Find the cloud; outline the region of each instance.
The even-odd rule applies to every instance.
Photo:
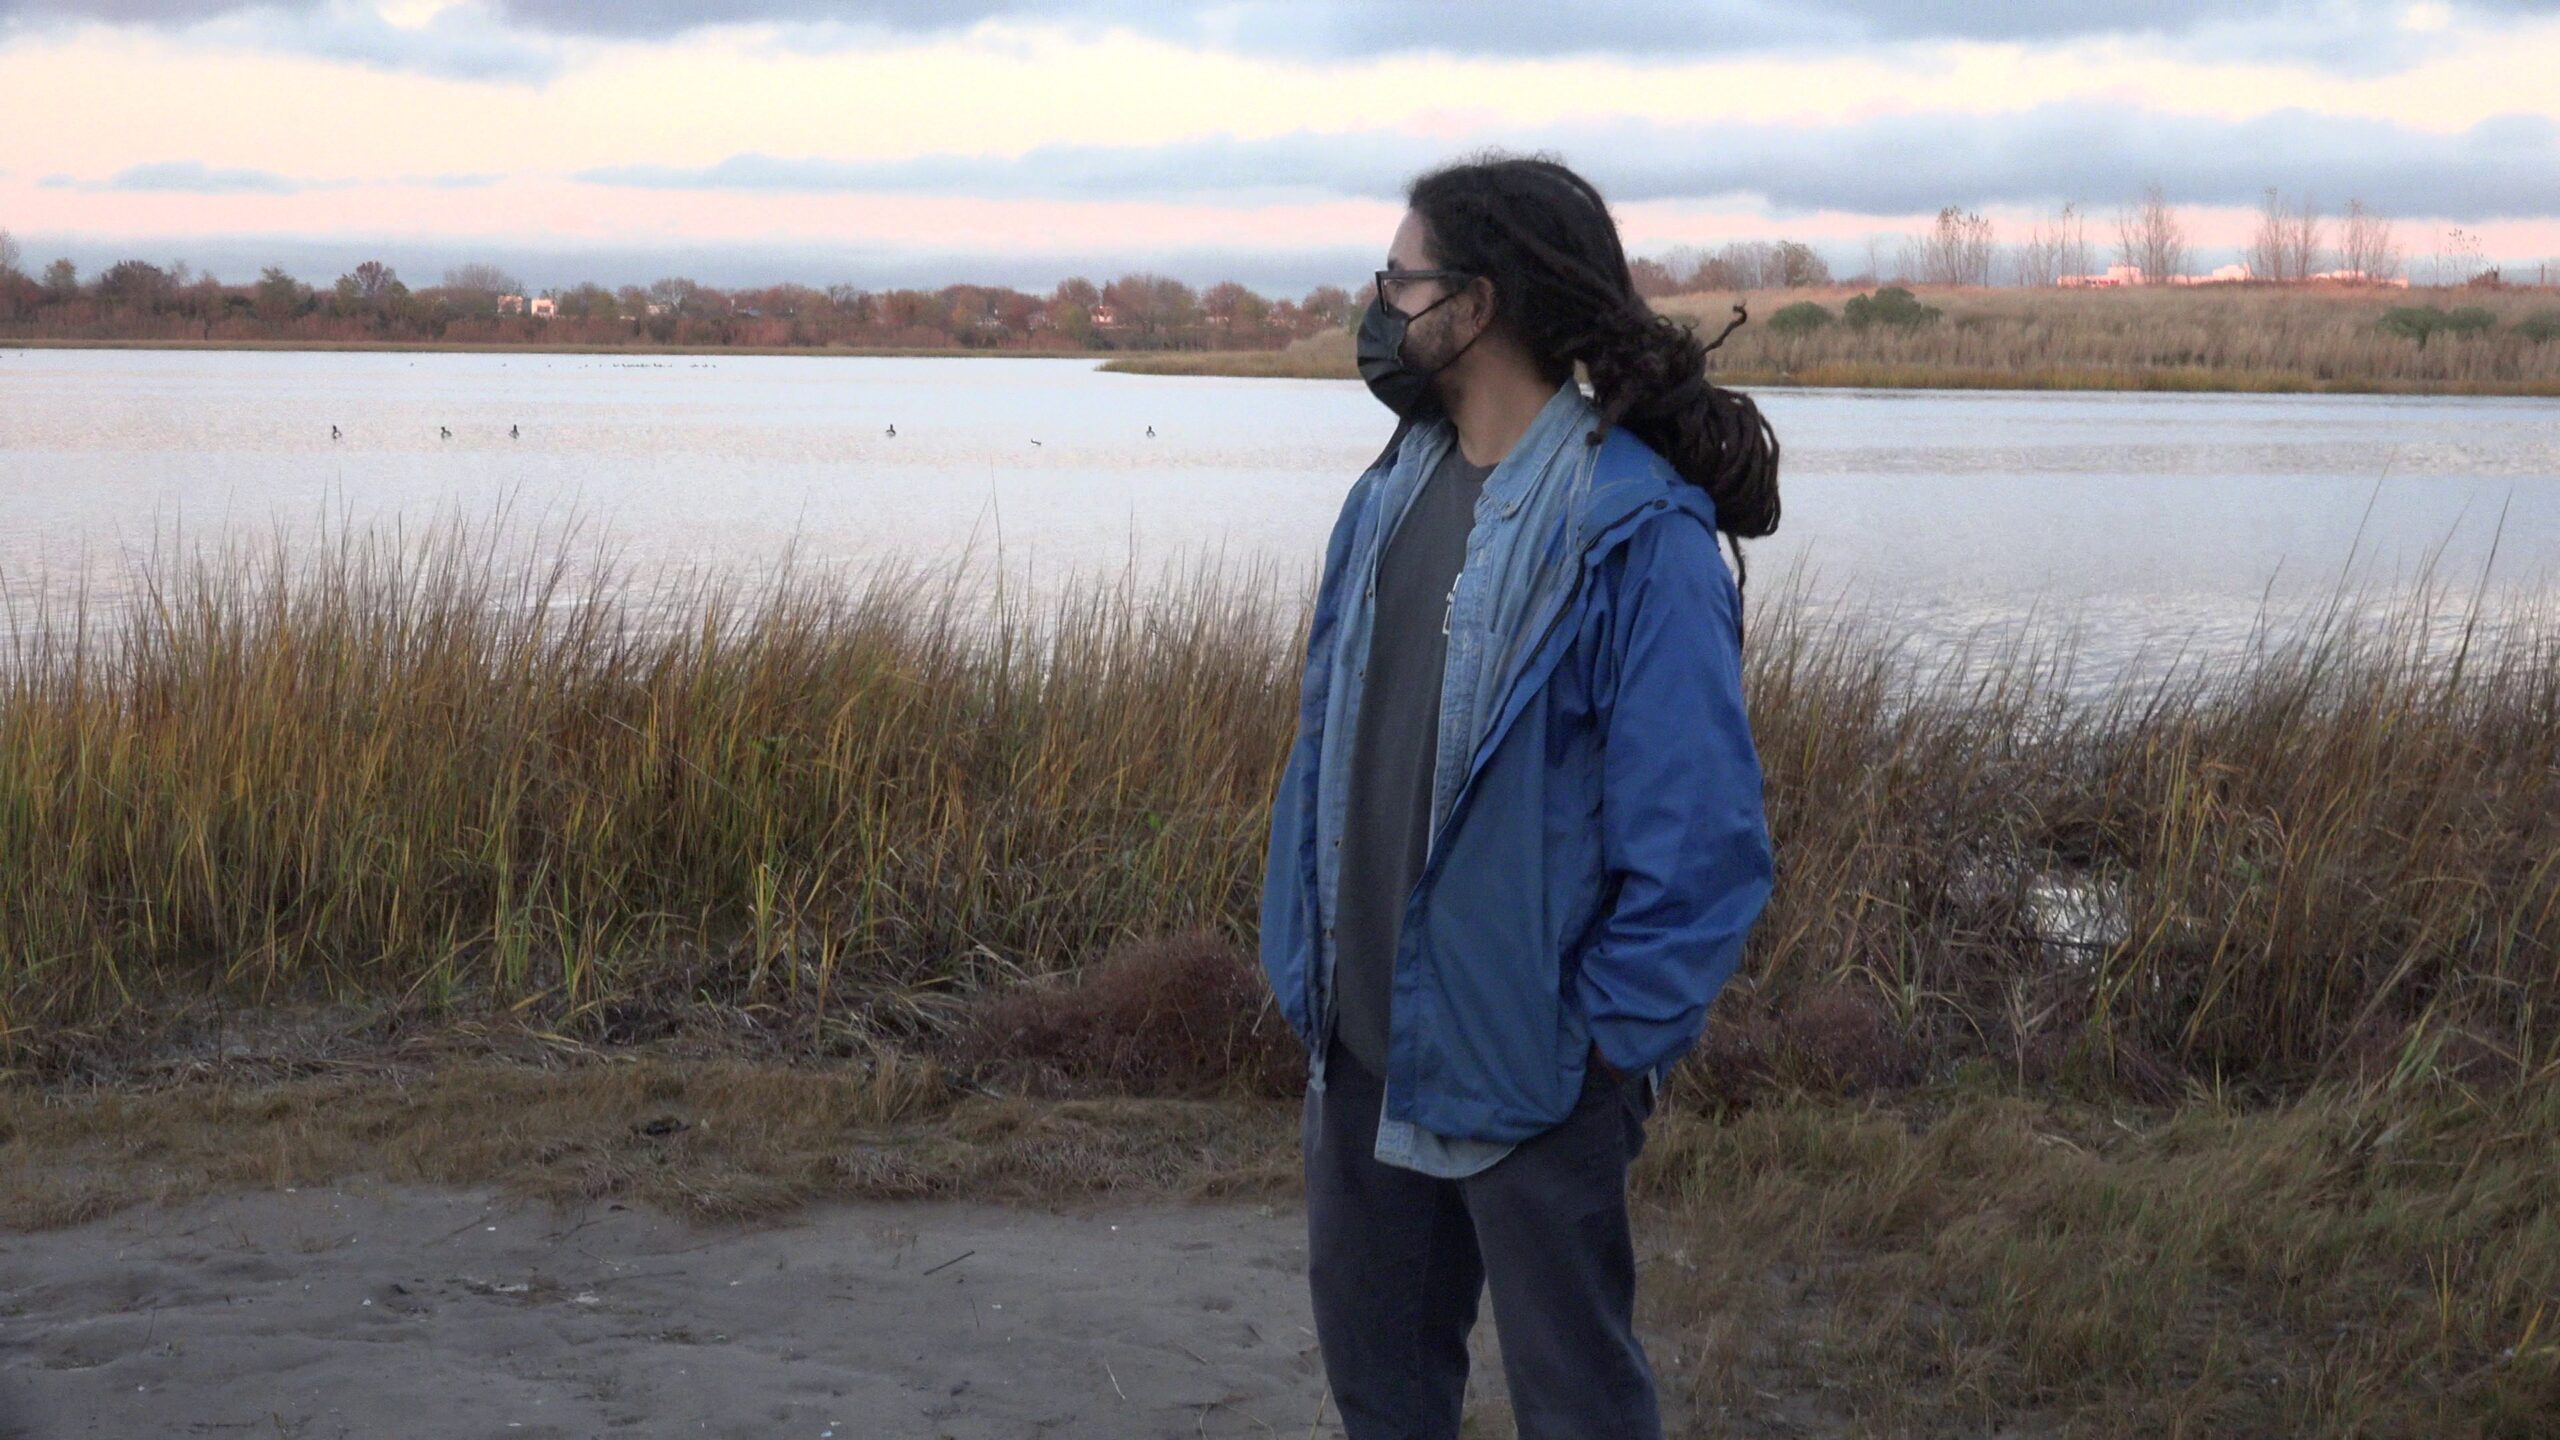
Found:
[[[85,181],[65,174],[49,175],[39,182],[40,188],[81,190],[89,192],[294,195],[312,191],[342,190],[374,186],[416,186],[443,189],[483,188],[497,183],[503,176],[469,173],[321,179],[297,178],[259,169],[210,167],[198,161],[165,161],[133,165],[102,180]]]
[[[152,27],[183,33],[186,39],[226,49],[305,55],[380,69],[415,72],[469,80],[538,82],[554,77],[564,65],[558,40],[509,25],[483,3],[463,3],[436,12],[419,25],[394,24],[372,0],[0,0],[0,42],[17,33],[83,22]]]
[[[1551,150],[1593,177],[1616,202],[1751,198],[1781,211],[1829,210],[1895,216],[1961,207],[2114,201],[2158,179],[2178,204],[2253,205],[2269,184],[2338,202],[2352,195],[2385,210],[2468,219],[2560,216],[2560,124],[2542,115],[2502,115],[2452,135],[2420,131],[2382,119],[2286,110],[2236,122],[2074,101],[2001,114],[1937,113],[1894,115],[1841,124],[1599,122],[1485,136],[1513,150]],[[706,167],[622,166],[585,171],[573,178],[601,185],[778,192],[856,191],[1074,199],[1399,198],[1409,177],[1467,147],[1389,131],[1242,139],[1215,137],[1142,147],[1047,146],[1013,157],[938,155],[888,161],[793,159],[744,153]]]
[[[2181,36],[2231,25],[2274,24],[2307,46],[2330,43],[2343,28],[2390,35],[2407,7],[2401,0],[2149,0],[2138,6],[2100,0],[1589,0],[1564,8],[1548,0],[1470,0],[1463,5],[1368,0],[797,0],[489,0],[507,20],[553,33],[656,38],[714,25],[768,23],[873,33],[950,34],[993,21],[1088,29],[1123,28],[1179,40],[1250,50],[1339,57],[1417,51],[1520,57],[1596,52],[1643,56],[1908,40],[2052,41],[2099,35]],[[2493,16],[2560,13],[2560,0],[2461,0],[2452,11]]]
[[[144,192],[174,192],[204,194],[295,194],[313,186],[271,172],[253,169],[214,169],[194,160],[140,164],[121,171],[102,182],[81,188],[105,191]]]
[[[604,0],[467,0],[414,27],[390,24],[367,0],[0,0],[0,33],[31,22],[89,21],[169,27],[234,26],[243,41],[379,66],[489,79],[545,79],[561,61],[546,37],[658,40],[725,24],[785,26],[794,43],[824,47],[958,34],[990,22],[1055,27],[1086,34],[1118,29],[1206,47],[1317,58],[1353,58],[1422,52],[1515,58],[1601,53],[1635,59],[1928,41],[2053,42],[2100,36],[2146,36],[2188,41],[2205,51],[2283,54],[2360,69],[2399,64],[2442,40],[2407,28],[2407,0],[2101,0],[1578,0],[1468,0],[1465,5],[1402,0]],[[2448,22],[2560,14],[2560,0],[2451,0],[2439,6]]]

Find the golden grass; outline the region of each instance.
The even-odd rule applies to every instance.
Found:
[[[1099,368],[1108,372],[1155,375],[1230,376],[1327,379],[1356,378],[1351,337],[1347,332],[1330,330],[1292,342],[1280,350],[1185,352],[1156,352],[1120,355],[1105,361]]]
[[[1765,324],[1782,306],[1808,300],[1837,312],[1857,290],[1835,287],[1748,295],[1682,295],[1656,302],[1663,312],[1697,320],[1709,334],[1722,326],[1736,297],[1749,300],[1753,317],[1715,356],[1715,378],[1736,386],[2311,393],[2399,393],[2560,396],[2560,342],[2534,343],[2511,333],[2516,322],[2544,313],[2560,314],[2560,293],[2230,287],[2086,291],[1923,288],[1922,299],[1945,314],[1919,331],[1825,329],[1809,336],[1778,335]],[[1102,369],[1149,374],[1356,379],[1350,336],[1329,332],[1279,351],[1139,355],[1107,361]],[[2429,304],[2450,308],[2479,304],[2497,316],[2499,329],[2484,337],[2437,336],[2422,352],[2412,341],[2381,333],[2373,323],[2391,306]]]
[[[978,606],[962,579],[895,565],[841,581],[784,571],[752,592],[713,577],[639,593],[612,578],[574,589],[568,557],[528,572],[459,530],[401,543],[343,534],[311,551],[162,562],[117,615],[18,615],[14,654],[0,662],[0,854],[45,859],[0,867],[0,1063],[43,1073],[185,1004],[322,996],[428,1015],[509,1007],[566,1033],[615,1037],[674,1004],[710,1003],[906,1035],[948,1031],[959,995],[1086,969],[1121,945],[1190,931],[1241,949],[1256,925],[1269,799],[1290,734],[1304,608],[1275,602],[1269,578],[1199,572],[1163,591],[1088,582],[1033,611],[1016,588]],[[1747,684],[1784,874],[1720,1011],[1735,1042],[1819,1009],[1875,1074],[1985,1056],[2025,1074],[2088,1073],[2157,1093],[2192,1075],[2292,1086],[2374,1051],[2450,1042],[2513,1077],[2551,1064],[2560,973],[2560,628],[2547,613],[2445,615],[2433,587],[2375,621],[2344,598],[2242,658],[2068,704],[2069,653],[2036,642],[1924,672],[1875,627],[1779,596],[1755,600]],[[2096,897],[2096,929],[2055,919],[2054,889]]]
[[[1784,305],[1809,300],[1839,314],[1849,289],[1678,296],[1657,303],[1665,313],[1696,318],[1709,333],[1724,323],[1736,298],[1748,298],[1754,317],[1717,353],[1717,375],[1734,383],[2056,389],[2258,390],[2560,395],[2560,343],[2534,343],[2513,333],[2517,321],[2560,310],[2560,292],[2219,286],[2074,291],[1924,287],[1920,299],[1944,312],[1939,320],[1915,329],[1826,327],[1808,334],[1780,335],[1765,324]],[[2375,323],[2390,307],[2431,304],[2447,308],[2480,305],[2496,317],[2497,330],[2478,337],[2437,337],[2425,346],[2380,331]]]

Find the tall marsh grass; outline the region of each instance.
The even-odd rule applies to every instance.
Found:
[[[1921,299],[1943,312],[1935,322],[1909,329],[1836,323],[1806,333],[1781,334],[1760,323],[1792,300],[1810,299],[1839,315],[1853,290],[1678,296],[1657,303],[1659,309],[1719,329],[1737,297],[1753,301],[1754,322],[1739,329],[1717,355],[1718,375],[1735,383],[2116,389],[2416,391],[2463,393],[2560,394],[2560,343],[2528,339],[2516,327],[2538,315],[2560,313],[2560,292],[2217,286],[2097,290],[1927,289]],[[2488,309],[2496,327],[2482,336],[2438,336],[2424,346],[2380,329],[2381,316],[2392,307],[2427,304]]]
[[[159,560],[112,614],[21,616],[0,669],[0,1052],[23,1066],[186,1002],[330,995],[410,1011],[496,1006],[603,1035],[674,999],[938,1030],[942,1002],[991,980],[1078,972],[1132,942],[1202,931],[1243,953],[1255,926],[1268,800],[1290,737],[1305,603],[1264,575],[1089,582],[1040,597],[906,564],[836,577],[785,567],[760,582],[691,579],[645,590],[449,531],[405,541],[343,532],[312,548]],[[2549,1068],[2560,1009],[2560,625],[2530,614],[2444,652],[2424,598],[2379,624],[2340,604],[2255,649],[2088,701],[2066,701],[2067,654],[2026,644],[1958,667],[1915,665],[1882,627],[1781,599],[1754,603],[1747,681],[1781,874],[1709,1038],[1739,1064],[1788,1063],[1761,1041],[1809,1014],[1916,1069],[1964,1062],[2167,1090],[2451,1055],[2510,1076]]]
[[[1748,299],[1753,317],[1716,354],[1715,375],[1729,384],[1901,388],[2423,393],[2560,395],[2560,341],[2531,339],[2517,327],[2539,316],[2560,316],[2560,293],[2219,287],[2082,291],[1924,288],[1920,298],[1943,313],[1934,323],[1907,330],[1878,325],[1855,331],[1838,322],[1806,334],[1778,334],[1764,323],[1785,305],[1809,299],[1837,315],[1858,291],[1849,288],[1674,296],[1655,302],[1658,310],[1720,330],[1735,299]],[[1350,335],[1329,331],[1278,351],[1162,354],[1113,358],[1100,368],[1134,373],[1356,378]],[[2430,305],[2489,309],[2497,325],[2483,336],[2439,335],[2424,346],[2381,330],[2377,322],[2394,305]]]

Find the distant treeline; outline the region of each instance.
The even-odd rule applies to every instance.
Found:
[[[1298,299],[1266,297],[1232,281],[1199,290],[1163,275],[1132,274],[1104,283],[1069,277],[1044,296],[998,286],[955,284],[934,290],[795,285],[723,290],[678,277],[613,290],[591,283],[536,294],[495,266],[470,265],[446,272],[440,285],[412,288],[388,265],[371,260],[317,289],[272,266],[251,284],[227,284],[184,267],[128,259],[85,277],[65,258],[32,273],[0,262],[0,339],[131,341],[620,345],[1018,350],[1271,350],[1350,321],[1354,299],[1342,286],[1320,286]]]

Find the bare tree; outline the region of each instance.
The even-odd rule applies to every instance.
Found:
[[[2085,215],[2077,201],[2065,203],[2057,220],[2056,230],[2063,273],[2077,275],[2091,273],[2095,267],[2086,231]]]
[[[2295,280],[2307,280],[2324,268],[2323,224],[2316,200],[2307,193],[2296,197],[2284,234],[2286,266],[2289,277]]]
[[[1925,283],[1954,285],[1987,285],[1990,281],[1994,249],[1991,223],[1984,216],[1949,205],[1940,211],[1931,231],[1921,243],[1920,272]]]
[[[2075,202],[2067,202],[2051,222],[2039,222],[2017,249],[2014,269],[2021,286],[2051,286],[2065,277],[2089,273],[2090,259],[2084,221]]]
[[[2485,268],[2485,250],[2479,234],[2452,226],[2443,233],[2437,250],[2431,258],[2430,284],[2442,285],[2465,284],[2478,277]]]
[[[2287,254],[2287,218],[2280,194],[2272,185],[2264,190],[2257,225],[2247,250],[2245,258],[2254,278],[2270,281],[2280,281],[2290,278],[2285,273]]]
[[[7,229],[0,229],[0,279],[5,279],[19,274],[24,251]]]
[[[2118,261],[2140,268],[2145,283],[2161,283],[2186,271],[2188,247],[2183,225],[2166,200],[2159,182],[2149,184],[2140,205],[2119,211],[2116,221]]]
[[[2392,221],[2368,210],[2359,198],[2348,201],[2341,225],[2341,268],[2368,281],[2385,281],[2397,278],[2403,266],[2403,256],[2393,237]]]
[[[2247,252],[2248,264],[2255,278],[2281,282],[2306,281],[2323,268],[2322,221],[2315,201],[2305,194],[2288,202],[2278,189],[2270,186],[2264,193],[2258,226]]]
[[[1883,279],[1886,268],[1887,242],[1884,236],[1870,234],[1864,242],[1865,259],[1864,282],[1871,285],[1878,283]]]

